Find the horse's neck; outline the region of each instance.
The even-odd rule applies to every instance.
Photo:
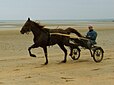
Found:
[[[34,37],[38,37],[42,34],[48,34],[49,33],[49,29],[46,28],[42,29],[35,29],[35,28],[31,30],[34,36]]]
[[[33,34],[35,38],[36,37],[40,36],[41,32],[39,29],[37,29],[34,28],[32,29],[31,30]]]

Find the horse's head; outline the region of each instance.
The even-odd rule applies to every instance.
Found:
[[[23,33],[21,34],[27,33],[31,31],[37,31],[42,30],[43,27],[44,29],[44,26],[40,25],[40,24],[35,22],[31,20],[30,19],[29,17],[28,19],[22,28],[20,32]]]
[[[31,31],[32,25],[30,18],[28,18],[28,19],[22,28],[20,32],[23,33],[21,34],[27,33]]]

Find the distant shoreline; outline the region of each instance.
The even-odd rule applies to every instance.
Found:
[[[104,21],[100,20],[98,21],[92,20],[86,21],[88,20],[83,21],[85,20],[32,20],[34,21],[41,24],[42,25],[44,25],[46,27],[53,28],[51,29],[55,28],[59,27],[60,28],[64,28],[62,29],[69,27],[73,27],[77,29],[84,29],[88,27],[88,25],[92,25],[97,29],[102,29],[100,28],[109,29],[114,29],[114,22],[110,21],[113,19],[108,20],[110,19],[105,19],[108,21]],[[0,20],[0,30],[14,30],[21,29],[21,28],[24,24],[26,21],[27,20]]]

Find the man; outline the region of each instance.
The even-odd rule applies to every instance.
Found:
[[[86,38],[91,39],[87,42],[88,48],[91,48],[92,45],[96,44],[97,33],[93,28],[93,26],[88,26],[89,31],[87,33]]]

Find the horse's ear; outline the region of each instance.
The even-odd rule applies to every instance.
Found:
[[[30,18],[28,18],[28,21],[30,21]]]

